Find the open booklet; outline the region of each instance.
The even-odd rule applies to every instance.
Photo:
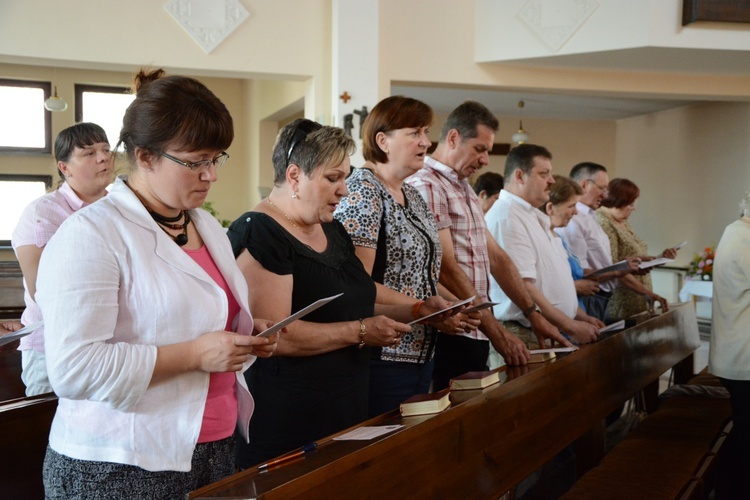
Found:
[[[605,273],[616,271],[626,271],[630,270],[630,266],[627,260],[622,260],[614,264],[597,270],[584,276],[584,279],[597,277]],[[645,269],[665,264],[675,260],[663,257],[659,257],[650,260],[641,262],[638,266],[641,269]]]
[[[590,278],[594,278],[609,272],[620,271],[625,271],[630,270],[630,266],[628,260],[622,260],[618,262],[606,267],[597,270],[584,276],[584,279]]]
[[[598,330],[599,333],[603,333],[612,331],[621,330],[625,328],[625,320],[623,319],[606,326]]]
[[[0,346],[5,345],[21,338],[31,333],[43,325],[43,321],[38,321],[27,326],[21,329],[14,332],[9,333],[0,337]]]
[[[335,295],[318,300],[293,314],[285,319],[275,324],[271,327],[256,335],[262,337],[267,337],[275,333],[294,321],[317,309],[343,295],[343,292]]]
[[[669,263],[675,260],[663,257],[658,257],[660,258],[655,258],[651,260],[645,261],[640,263],[639,266],[640,269],[645,269]]]
[[[425,320],[439,315],[443,313],[460,307],[473,301],[476,296],[472,296],[466,299],[452,304],[448,307],[441,310],[419,318],[415,320],[406,324],[411,325],[425,321]]]

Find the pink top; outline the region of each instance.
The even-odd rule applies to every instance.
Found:
[[[238,411],[237,400],[235,391],[236,375],[233,371],[222,373],[211,373],[208,393],[198,443],[217,441],[233,435],[237,421]],[[226,331],[233,331],[233,322],[241,310],[236,299],[230,291],[226,281],[219,270],[205,245],[197,250],[183,249],[196,263],[202,267],[227,295],[229,312],[227,323],[225,327]]]
[[[57,190],[48,193],[33,201],[25,208],[13,233],[11,243],[15,252],[21,246],[34,245],[40,248],[44,247],[62,224],[69,216],[89,204],[81,200],[65,181]],[[21,321],[24,325],[29,325],[42,320],[42,315],[39,307],[29,294],[27,284],[24,278],[24,299],[26,308],[22,314]],[[22,338],[20,342],[19,350],[33,350],[44,354],[44,327],[42,326],[30,334]]]

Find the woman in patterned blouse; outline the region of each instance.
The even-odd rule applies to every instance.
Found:
[[[422,300],[438,296],[438,282],[442,252],[434,218],[418,191],[403,180],[423,168],[427,148],[432,144],[426,133],[434,118],[430,107],[417,100],[395,95],[381,101],[368,116],[363,126],[363,155],[367,162],[364,168],[356,169],[347,182],[349,196],[341,201],[335,215],[351,236],[357,255],[376,282],[393,291]],[[404,335],[399,345],[373,350],[370,365],[370,412],[373,416],[393,409],[410,396],[428,392],[433,370],[433,356],[436,337],[435,324],[414,324],[411,331]],[[441,329],[453,333],[464,328],[458,315],[439,324]],[[419,314],[419,301],[415,306],[415,317],[426,315],[425,309]]]
[[[608,195],[596,213],[597,220],[609,238],[613,263],[631,257],[639,257],[643,262],[655,258],[648,256],[646,243],[638,237],[628,222],[629,217],[635,210],[640,191],[636,184],[627,179],[618,178],[610,181],[608,188]],[[641,287],[637,290],[632,290],[623,286],[617,286],[608,304],[605,315],[605,324],[653,309],[653,302],[658,301],[664,311],[668,310],[668,304],[665,298],[653,293],[649,274],[634,274]],[[676,250],[668,247],[658,257],[675,258]]]

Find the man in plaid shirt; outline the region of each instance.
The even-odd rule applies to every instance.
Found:
[[[488,163],[499,122],[486,107],[476,101],[466,101],[449,115],[443,127],[437,148],[431,157],[426,157],[424,168],[405,180],[419,190],[434,214],[443,251],[441,266],[440,283],[460,299],[476,295],[475,304],[491,300],[488,296],[490,273],[508,296],[528,318],[541,346],[547,338],[568,346],[572,345],[539,312],[538,308],[531,298],[513,262],[488,233],[479,201],[467,179]],[[486,370],[490,341],[508,365],[525,365],[530,356],[527,348],[518,338],[508,332],[494,317],[490,309],[483,309],[481,314],[479,331],[469,331],[456,335],[439,334],[435,356],[434,389],[438,390],[448,386],[450,379],[467,372]]]

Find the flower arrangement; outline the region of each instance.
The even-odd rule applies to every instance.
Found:
[[[715,249],[713,246],[705,247],[701,254],[696,253],[688,266],[687,275],[688,279],[707,281],[711,281],[712,279],[713,266],[715,254]]]

